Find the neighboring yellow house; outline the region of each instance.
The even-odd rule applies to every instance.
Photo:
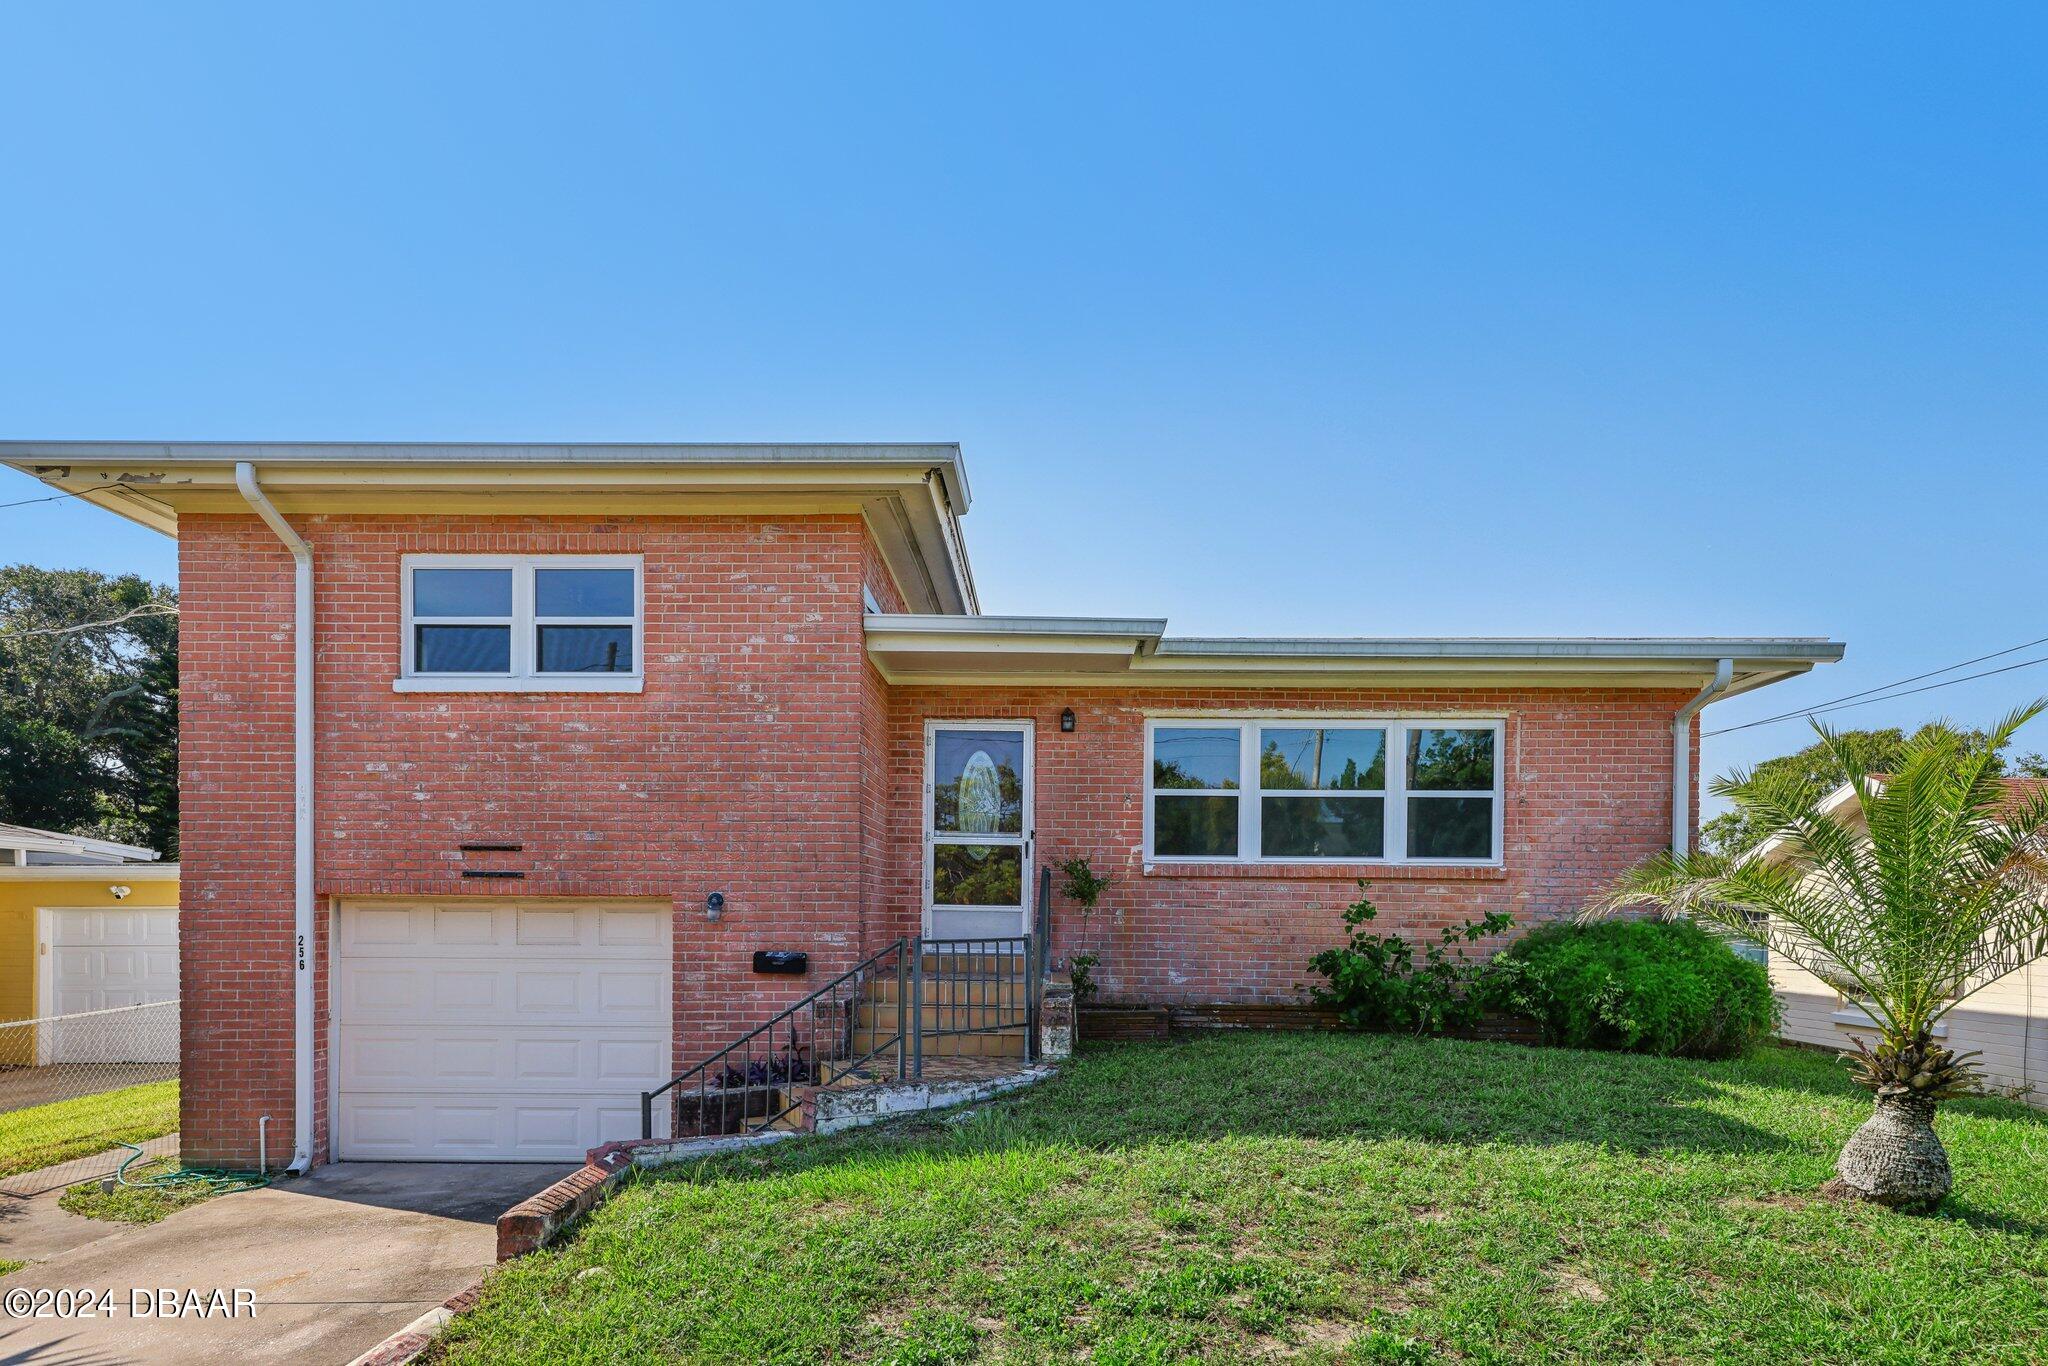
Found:
[[[178,865],[158,862],[154,850],[0,823],[0,1024],[177,998],[177,943]]]
[[[1937,1030],[1946,1046],[1963,1052],[1982,1051],[1978,1063],[1988,1086],[2001,1091],[2023,1093],[2035,1105],[2048,1106],[2048,959],[2039,959],[1976,993],[1947,1015]],[[1856,1002],[1782,956],[1772,952],[1768,961],[1770,978],[1785,1012],[1781,1036],[1789,1040],[1846,1049],[1857,1035],[1874,1042],[1875,1030],[1870,1018]],[[1827,797],[1822,809],[1860,828],[1863,819],[1851,788],[1845,785]],[[2048,786],[2048,779],[2006,779],[2015,799]],[[1757,857],[1773,858],[1773,847],[1766,845]]]

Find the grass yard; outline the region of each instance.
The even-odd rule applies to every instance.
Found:
[[[99,1182],[88,1182],[73,1186],[59,1197],[60,1207],[73,1214],[105,1221],[135,1224],[154,1224],[179,1210],[226,1193],[227,1187],[199,1180],[157,1186],[116,1184],[110,1191]],[[126,1171],[127,1180],[137,1182],[167,1176],[180,1170],[175,1160],[140,1161]]]
[[[593,1217],[573,1243],[503,1268],[435,1351],[460,1363],[666,1361],[1190,1361],[1194,1360],[1892,1362],[2041,1361],[2048,1340],[2048,1116],[2004,1100],[1945,1106],[1938,1125],[1956,1166],[1957,1194],[1934,1216],[1914,1217],[1814,1198],[1840,1143],[1870,1109],[1830,1058],[1777,1047],[1723,1064],[1382,1036],[1238,1035],[1084,1051],[1056,1081],[965,1115],[795,1142],[639,1179]]]
[[[33,1170],[110,1149],[118,1140],[136,1143],[176,1131],[179,1123],[179,1082],[168,1079],[0,1114],[0,1176]]]

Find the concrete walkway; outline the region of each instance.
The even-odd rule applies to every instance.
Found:
[[[346,1163],[264,1189],[223,1196],[174,1214],[159,1224],[139,1227],[82,1220],[54,1208],[56,1193],[27,1202],[32,1211],[0,1224],[0,1256],[20,1258],[63,1247],[0,1281],[0,1303],[16,1288],[113,1290],[112,1316],[89,1319],[24,1319],[0,1311],[0,1362],[195,1363],[249,1362],[346,1363],[433,1306],[464,1289],[495,1262],[495,1219],[503,1210],[573,1170],[569,1165]],[[129,1293],[137,1288],[234,1292],[253,1291],[254,1312],[231,1318],[136,1317]],[[107,1232],[69,1246],[81,1223]],[[9,1228],[20,1230],[21,1251],[8,1247]]]

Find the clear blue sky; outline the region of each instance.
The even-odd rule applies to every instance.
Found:
[[[2039,6],[1422,5],[897,7],[529,5],[304,7],[14,5],[0,22],[0,422],[22,437],[478,439],[959,439],[978,495],[966,528],[989,611],[1166,614],[1180,634],[1832,634],[1850,642],[1847,663],[1709,712],[1725,726],[2047,635],[2048,101],[2039,74],[2048,16]],[[172,546],[101,513],[62,504],[0,511],[0,559],[172,574]],[[2048,688],[2048,666],[1842,715],[1858,725],[1983,718]],[[1710,771],[1798,746],[1797,724],[1710,740]],[[35,492],[9,472],[0,502]]]

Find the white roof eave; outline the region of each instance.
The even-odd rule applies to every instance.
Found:
[[[1281,677],[1354,681],[1364,676],[1449,675],[1628,679],[1635,685],[1678,686],[1726,658],[1737,661],[1736,692],[1762,686],[1842,657],[1841,643],[1809,638],[1166,638],[1164,620],[1035,616],[962,617],[871,615],[865,621],[868,649],[889,673],[892,660],[904,679],[970,677],[980,662],[1011,681],[1031,670],[1022,658],[1041,656],[1047,676],[1058,676],[1063,663],[1085,654],[1097,659],[1121,646],[1126,655],[1119,669],[1091,668],[1092,681],[1110,681],[1110,677],[1165,679]]]

